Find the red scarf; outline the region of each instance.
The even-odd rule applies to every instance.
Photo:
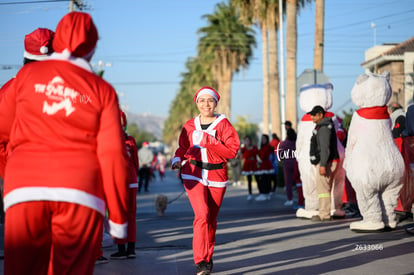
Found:
[[[375,106],[373,107],[361,108],[356,111],[361,117],[368,119],[389,119],[390,117],[386,106],[380,106],[382,107]]]
[[[311,115],[310,114],[306,114],[302,117],[301,121],[312,121]]]

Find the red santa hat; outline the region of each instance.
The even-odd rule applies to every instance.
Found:
[[[39,28],[26,35],[24,41],[24,49],[25,47],[24,56],[25,58],[33,60],[44,60],[53,52],[52,43],[54,36],[54,32],[48,29],[44,28]]]
[[[77,57],[85,57],[92,53],[96,46],[98,39],[98,33],[95,25],[90,15],[82,12],[70,12],[63,17],[57,25],[53,46],[55,52],[60,53],[66,50],[71,55]]]
[[[198,98],[202,95],[203,95],[207,94],[212,96],[218,104],[220,97],[217,91],[216,92],[213,88],[209,87],[205,86],[207,87],[203,87],[199,90],[197,92],[194,97],[194,102],[197,103]]]

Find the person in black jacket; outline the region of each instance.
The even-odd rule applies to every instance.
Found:
[[[325,111],[322,106],[317,105],[307,114],[310,114],[313,121],[316,125],[311,138],[310,155],[311,163],[317,166],[316,173],[316,182],[319,206],[319,215],[313,216],[311,221],[325,221],[331,219],[330,213],[331,205],[331,189],[333,180],[339,160],[339,155],[337,149],[337,139],[334,125],[331,118],[325,116]]]

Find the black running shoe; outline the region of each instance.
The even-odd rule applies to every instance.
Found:
[[[119,251],[110,255],[110,259],[120,260],[123,259],[127,259],[127,253],[124,251]]]
[[[210,271],[208,270],[207,263],[204,261],[202,261],[197,264],[196,265],[196,271],[197,269],[196,274],[199,275],[210,275]]]
[[[96,265],[100,264],[104,264],[109,262],[109,261],[106,257],[102,256],[101,257],[97,259],[95,263]]]
[[[212,272],[214,264],[213,265],[213,261],[211,258],[210,261],[206,264],[207,266],[208,271],[211,272]]]

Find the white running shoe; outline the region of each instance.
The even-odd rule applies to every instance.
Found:
[[[248,195],[247,198],[248,202],[249,201],[253,199],[253,196],[252,195]]]
[[[293,204],[293,200],[287,200],[284,204],[284,206],[292,206]]]
[[[263,201],[267,200],[267,195],[263,194],[261,194],[255,198],[255,201]]]

